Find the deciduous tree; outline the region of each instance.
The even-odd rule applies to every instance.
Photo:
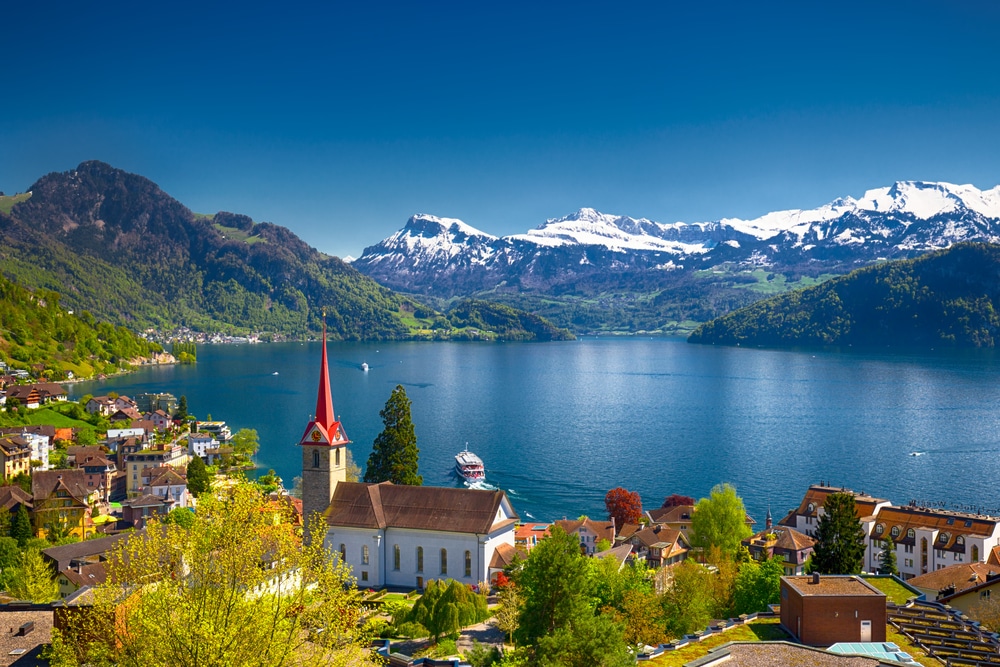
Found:
[[[402,385],[397,385],[380,414],[384,423],[384,429],[376,438],[366,466],[364,481],[370,483],[389,481],[395,484],[422,485],[422,478],[418,473],[418,455],[417,440],[410,412],[411,403]]]
[[[856,513],[854,497],[851,493],[834,493],[827,497],[823,506],[823,513],[819,519],[817,527],[817,540],[812,557],[811,571],[823,574],[860,574],[863,564],[865,545],[865,532]]]
[[[504,585],[500,586],[498,596],[498,605],[495,610],[496,624],[499,629],[506,634],[508,640],[514,644],[514,634],[518,627],[520,610],[524,600],[515,582],[509,581]]]
[[[666,508],[677,506],[691,506],[695,505],[696,500],[692,497],[678,494],[673,494],[665,498],[661,507]]]
[[[242,462],[249,462],[259,449],[259,437],[256,430],[244,428],[239,430],[232,438],[231,443],[233,450],[234,458],[238,459]]]
[[[639,493],[634,491],[629,491],[621,487],[609,490],[605,498],[605,502],[609,520],[613,520],[617,529],[627,524],[638,524],[642,516],[642,505]]]
[[[275,523],[259,491],[250,484],[240,484],[224,495],[205,493],[189,530],[151,518],[144,533],[137,533],[119,543],[108,561],[108,581],[94,590],[94,613],[79,616],[59,642],[62,648],[72,647],[78,663],[97,667],[163,665],[297,665],[373,666],[380,661],[368,652],[368,637],[364,635],[360,598],[347,568],[317,540],[305,545],[290,523]]]
[[[50,602],[59,597],[59,589],[52,572],[37,549],[25,549],[20,555],[12,570],[8,586],[8,593],[15,598],[42,604]]]
[[[709,498],[701,498],[695,507],[691,520],[691,545],[707,549],[712,546],[718,547],[724,554],[735,555],[739,548],[743,539],[750,536],[751,531],[746,522],[746,512],[743,502],[732,485],[726,483],[715,486],[712,490]]]
[[[735,583],[735,614],[745,614],[766,611],[769,605],[778,603],[780,599],[780,579],[784,572],[782,560],[772,558],[761,562],[749,560],[740,564]]]

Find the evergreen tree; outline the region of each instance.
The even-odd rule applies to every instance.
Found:
[[[886,539],[886,545],[882,552],[880,557],[879,574],[899,576],[895,550],[895,545],[891,537]]]
[[[364,482],[371,483],[390,481],[395,484],[414,485],[422,485],[422,478],[418,473],[418,456],[417,439],[411,418],[410,407],[411,403],[402,385],[397,385],[380,414],[384,423],[384,430],[376,437],[365,471]]]
[[[577,537],[564,532],[559,526],[554,526],[549,536],[540,542],[531,552],[522,571],[518,574],[517,583],[525,595],[516,633],[519,643],[534,652],[534,665],[602,665],[607,667],[630,664],[633,660],[628,654],[621,626],[613,622],[609,615],[595,615],[589,559],[581,554]]]
[[[204,462],[199,456],[193,456],[187,467],[187,487],[190,493],[196,497],[208,491],[210,487],[210,479]]]
[[[812,571],[824,574],[859,574],[862,570],[865,547],[865,533],[860,521],[856,515],[854,496],[849,493],[836,493],[828,496],[823,506],[824,512],[819,520],[817,528],[817,540],[812,557]]]
[[[187,402],[186,395],[181,395],[178,404],[174,417],[182,420],[186,420],[188,416],[188,407]]]
[[[23,548],[28,541],[33,537],[30,520],[25,505],[20,505],[11,524],[10,536],[18,542],[19,547]]]

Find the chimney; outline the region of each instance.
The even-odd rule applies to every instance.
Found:
[[[818,585],[820,582],[820,575],[817,571],[817,573],[813,573],[812,580],[811,584]]]

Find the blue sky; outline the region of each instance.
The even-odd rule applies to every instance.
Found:
[[[145,175],[196,212],[233,211],[285,225],[325,253],[356,256],[419,212],[459,218],[491,234],[517,233],[582,207],[668,222],[755,216],[781,208],[807,208],[899,180],[942,180],[987,188],[1000,184],[1000,2],[785,2],[752,3],[446,3],[143,3],[110,1],[97,3],[16,3],[6,8],[0,62],[6,95],[0,105],[0,191],[21,192],[43,173],[66,170],[93,158]]]

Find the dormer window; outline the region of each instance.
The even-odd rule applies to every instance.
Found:
[[[916,538],[915,537],[915,532],[913,528],[907,530],[907,538],[912,539]]]
[[[954,524],[954,519],[953,517],[949,517],[946,522],[946,524],[950,526]]]
[[[897,538],[901,531],[901,527],[897,525],[898,526],[893,526],[890,533],[892,538]]]
[[[811,513],[815,510],[815,506],[813,503],[809,503],[807,506],[807,512]]]
[[[945,532],[946,533],[941,533],[939,536],[939,541],[941,544],[945,544],[949,541],[950,537],[950,534]]]
[[[884,524],[880,523],[876,525],[875,530],[875,531],[877,535],[881,535],[884,531]]]
[[[965,540],[964,536],[958,536],[956,539],[956,546],[964,546],[965,542]]]

